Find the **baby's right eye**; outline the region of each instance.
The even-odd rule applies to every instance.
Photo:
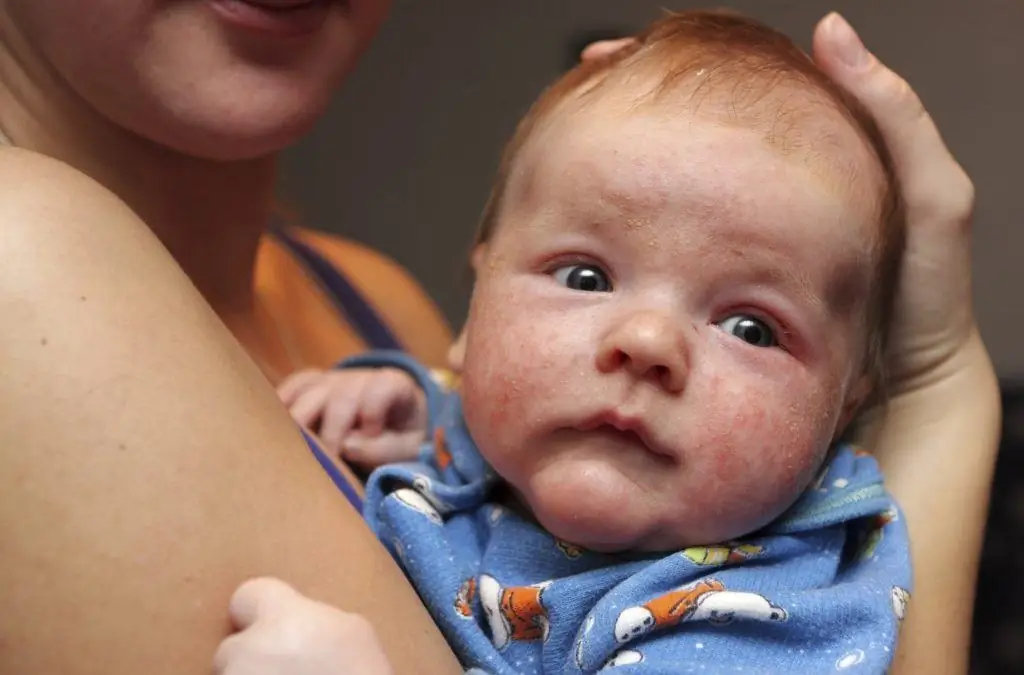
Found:
[[[553,278],[568,289],[586,292],[611,292],[612,284],[606,273],[599,266],[581,263],[562,266],[555,269],[552,273]]]

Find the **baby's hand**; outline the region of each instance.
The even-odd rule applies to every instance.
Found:
[[[365,618],[304,597],[282,581],[268,578],[250,580],[237,589],[231,600],[229,613],[237,632],[221,642],[214,659],[214,675],[392,675],[392,670],[373,628]]]
[[[426,434],[427,413],[424,393],[412,377],[403,371],[391,368],[368,368],[332,370],[303,370],[289,377],[278,387],[278,394],[297,422],[317,432],[326,449],[345,460],[370,468],[386,463],[415,459]]]

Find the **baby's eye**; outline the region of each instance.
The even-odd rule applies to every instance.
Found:
[[[726,332],[754,346],[767,348],[777,346],[778,342],[774,332],[766,323],[750,315],[738,314],[726,318],[718,324]]]
[[[600,268],[594,265],[586,264],[573,264],[556,268],[552,274],[555,280],[570,289],[587,292],[611,292],[612,284],[606,273]]]

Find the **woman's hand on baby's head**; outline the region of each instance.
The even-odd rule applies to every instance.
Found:
[[[363,368],[331,370],[302,370],[287,378],[278,388],[278,394],[297,422],[315,431],[326,449],[344,460],[369,468],[393,462],[415,459],[426,434],[427,418],[425,394],[409,374],[394,368]]]
[[[268,578],[249,580],[239,587],[232,597],[229,612],[236,632],[221,643],[214,658],[214,675],[391,675],[392,670],[373,628],[366,619],[305,597],[283,582]]]
[[[976,335],[970,288],[970,240],[975,191],[971,180],[949,152],[930,116],[909,84],[868,52],[855,32],[844,19],[834,12],[821,21],[815,31],[813,45],[814,60],[828,75],[863,104],[876,121],[891,154],[902,193],[906,218],[906,251],[904,255],[887,360],[892,394],[919,389],[953,374],[963,360],[958,358]]]

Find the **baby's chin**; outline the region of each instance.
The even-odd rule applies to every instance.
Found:
[[[763,522],[735,523],[725,528],[702,517],[691,523],[684,508],[673,508],[667,505],[663,508],[653,509],[645,505],[617,502],[594,493],[581,495],[568,490],[552,494],[521,496],[522,503],[541,527],[555,537],[592,551],[604,553],[633,552],[675,552],[694,546],[718,544],[751,532],[762,526]],[[674,513],[671,520],[664,513]]]
[[[535,476],[529,490],[512,490],[539,525],[555,537],[592,551],[606,553],[629,551],[636,552],[673,552],[696,546],[717,545],[736,540],[757,531],[769,523],[777,514],[755,509],[745,509],[731,513],[722,507],[721,501],[708,505],[694,499],[680,500],[645,490],[638,490],[635,484],[623,486],[621,490],[606,489],[600,491],[580,480],[563,480],[556,488]],[[731,503],[743,503],[740,498]]]

